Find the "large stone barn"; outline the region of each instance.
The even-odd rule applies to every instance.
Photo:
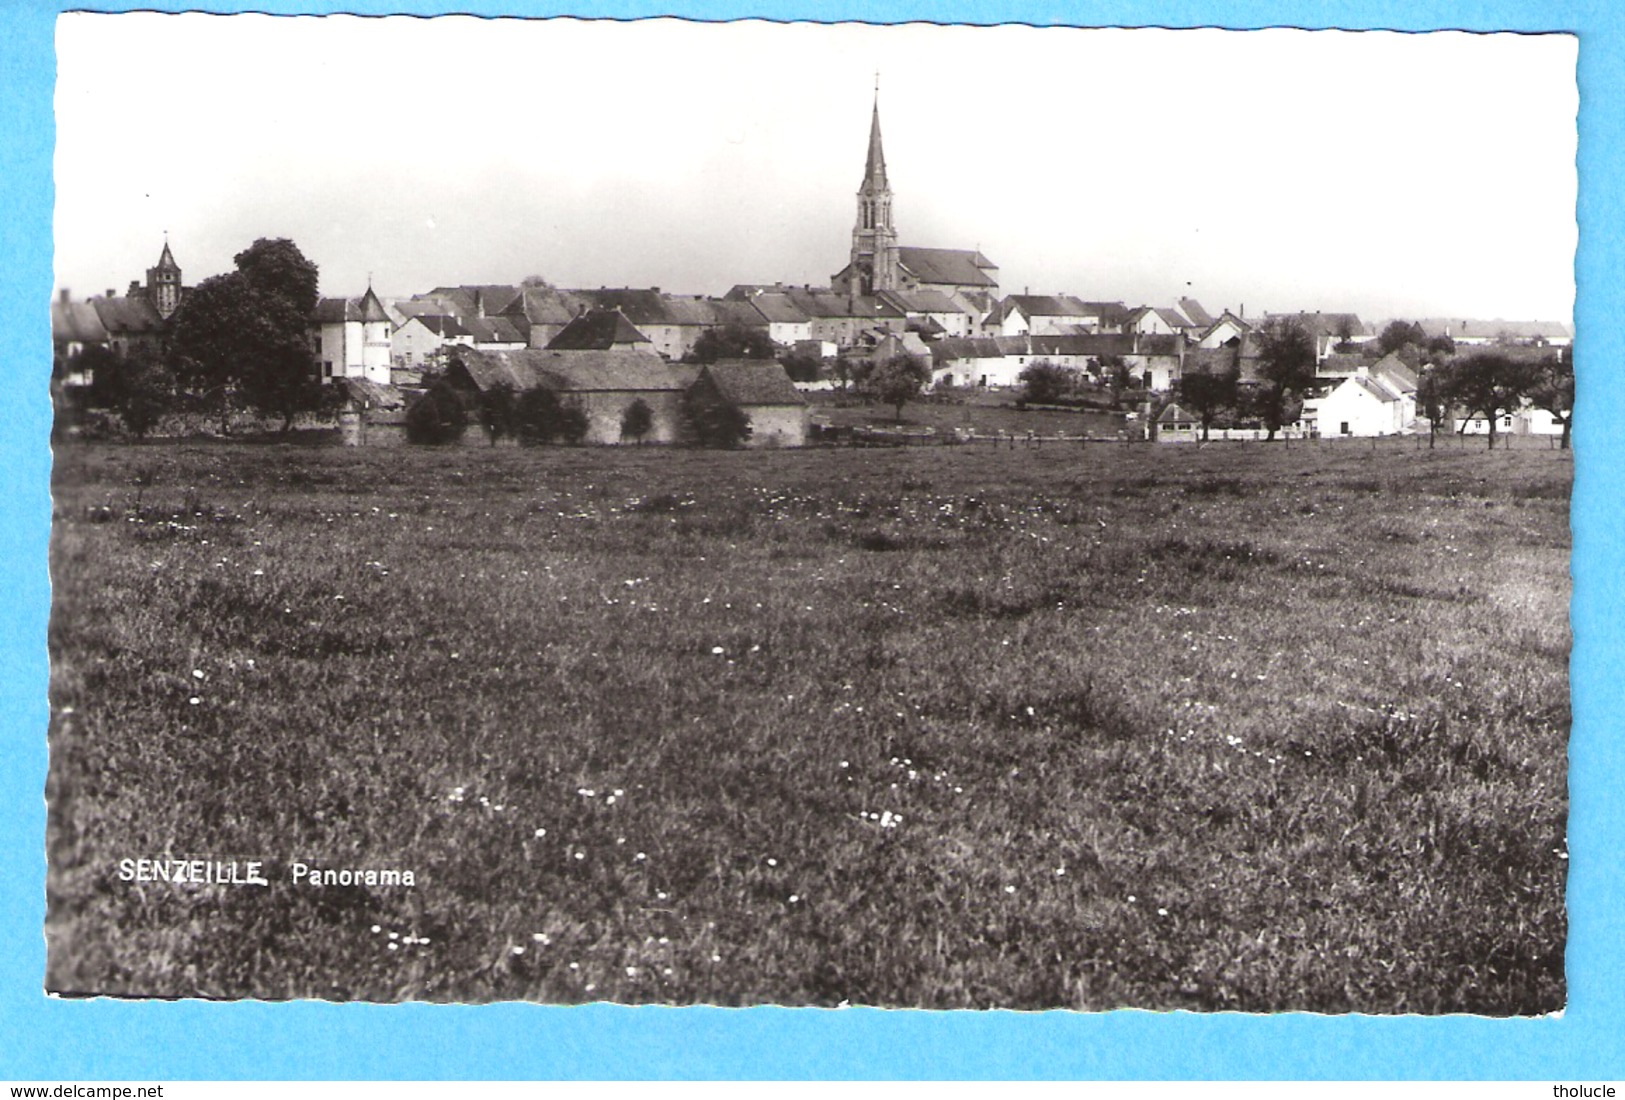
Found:
[[[713,400],[719,400],[740,410],[750,418],[751,433],[746,442],[748,448],[805,446],[808,432],[808,408],[804,399],[780,364],[770,360],[723,360],[702,367],[693,383],[693,392]]]
[[[651,443],[674,443],[684,437],[680,402],[693,370],[670,365],[652,352],[620,349],[579,351],[536,349],[489,351],[457,347],[450,354],[445,380],[450,385],[472,395],[505,384],[517,394],[539,386],[553,390],[562,402],[575,404],[586,413],[588,425],[584,443],[611,444],[635,441],[623,437],[622,424],[628,410],[640,399],[650,410],[650,428],[639,441]]]

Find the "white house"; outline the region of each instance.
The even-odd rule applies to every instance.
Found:
[[[1414,401],[1407,401],[1399,391],[1364,370],[1346,378],[1324,397],[1306,405],[1305,420],[1312,415],[1321,438],[1386,436],[1405,432],[1414,416]]]
[[[361,299],[326,298],[319,300],[313,320],[312,341],[323,380],[359,377],[385,386],[391,383],[392,321],[370,286]]]

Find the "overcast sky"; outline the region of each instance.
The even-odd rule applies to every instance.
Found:
[[[57,25],[56,277],[78,297],[126,286],[156,260],[166,230],[188,285],[231,268],[231,257],[258,237],[291,237],[321,269],[323,294],[359,294],[370,278],[381,295],[406,295],[444,284],[513,282],[537,273],[565,287],[641,286],[719,295],[736,282],[825,283],[847,262],[876,74],[900,243],[981,250],[1001,267],[1002,289],[1164,305],[1188,293],[1212,310],[1352,309],[1369,318],[1434,315],[1568,320],[1572,312],[1576,185],[1576,41],[1572,36],[785,25],[265,16],[63,14]]]

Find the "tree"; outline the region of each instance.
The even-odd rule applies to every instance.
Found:
[[[432,387],[407,410],[405,426],[408,441],[415,444],[442,445],[458,442],[465,433],[468,421],[467,411],[461,393],[444,383],[439,383]]]
[[[309,321],[317,300],[317,269],[287,239],[259,240],[234,258],[239,270],[206,279],[186,296],[172,319],[170,340],[181,385],[199,406],[220,418],[222,434],[229,430],[229,418],[239,399],[263,415],[282,417],[282,433],[288,433],[297,414],[322,408],[325,399],[308,338]]]
[[[653,414],[649,405],[640,397],[635,399],[628,405],[623,413],[621,423],[622,438],[631,437],[640,444],[653,426]]]
[[[1023,400],[1030,404],[1051,404],[1066,394],[1075,380],[1072,372],[1043,358],[1030,364],[1019,373],[1018,379],[1024,386]]]
[[[175,374],[156,351],[144,348],[134,352],[122,362],[116,376],[117,382],[113,392],[113,407],[117,410],[127,429],[138,438],[144,438],[166,413],[172,410],[175,404]]]
[[[1201,423],[1203,441],[1208,441],[1210,425],[1221,411],[1234,405],[1238,395],[1239,371],[1232,369],[1222,373],[1210,373],[1203,371],[1192,371],[1183,375],[1175,384],[1176,400]]]
[[[1488,447],[1494,449],[1498,417],[1516,409],[1537,383],[1540,371],[1536,364],[1498,352],[1483,352],[1470,355],[1458,361],[1450,373],[1450,394],[1470,415],[1477,413],[1486,417],[1489,426]]]
[[[588,418],[580,406],[572,402],[561,401],[556,392],[544,386],[538,386],[525,391],[518,399],[516,423],[518,438],[521,444],[533,446],[557,442],[578,443],[584,439],[589,427]]]
[[[682,398],[682,412],[696,439],[703,446],[722,448],[738,447],[748,440],[752,432],[749,415],[739,408],[723,400],[714,393],[703,391],[701,387],[692,387]]]
[[[553,284],[544,276],[537,274],[532,274],[524,277],[521,282],[521,288],[544,289],[554,289]]]
[[[778,349],[765,329],[755,328],[735,323],[731,323],[717,328],[708,328],[698,337],[686,358],[689,362],[707,364],[724,359],[774,359]]]
[[[1302,324],[1292,319],[1276,319],[1264,325],[1257,333],[1259,357],[1258,371],[1260,384],[1254,399],[1257,413],[1267,431],[1267,438],[1273,440],[1276,432],[1296,417],[1303,393],[1314,384],[1317,359],[1314,338]]]
[[[881,401],[894,407],[896,420],[900,423],[903,406],[910,400],[918,396],[930,379],[930,369],[922,359],[908,355],[896,355],[875,366],[869,373],[864,383],[868,392]]]
[[[1435,362],[1455,354],[1456,345],[1453,339],[1447,334],[1441,334],[1428,339],[1425,346],[1428,354]]]
[[[297,311],[302,323],[315,310],[318,300],[319,271],[316,265],[307,259],[291,240],[284,238],[259,238],[249,248],[233,257],[237,269],[257,293],[285,302]]]
[[[810,352],[792,351],[780,358],[781,364],[793,382],[813,382],[818,380],[822,373],[823,361],[821,357]]]
[[[1430,450],[1435,447],[1438,427],[1448,414],[1452,384],[1450,376],[1451,368],[1443,363],[1428,366],[1419,377],[1416,396],[1417,410],[1430,421]]]
[[[1560,449],[1569,450],[1571,432],[1574,385],[1572,346],[1565,346],[1558,355],[1540,364],[1535,381],[1528,393],[1531,404],[1549,412],[1562,426]]]
[[[1419,324],[1395,319],[1387,324],[1378,338],[1378,346],[1383,355],[1399,352],[1407,343],[1422,346],[1427,343],[1427,335]]]
[[[513,436],[517,433],[518,400],[512,387],[506,383],[498,383],[480,394],[478,406],[480,425],[487,435],[491,445],[495,446],[500,439]]]
[[[1345,314],[1339,318],[1336,329],[1337,343],[1334,349],[1340,353],[1352,351],[1355,346],[1353,342],[1354,331],[1353,326],[1353,318]]]

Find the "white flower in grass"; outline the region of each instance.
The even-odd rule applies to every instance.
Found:
[[[517,956],[525,954],[525,948],[521,945],[514,945],[511,950],[513,955]]]
[[[199,705],[202,701],[200,697],[197,696],[193,696],[188,699],[189,704],[194,706]]]
[[[192,677],[198,680],[202,680],[206,677],[202,669],[192,669]]]

